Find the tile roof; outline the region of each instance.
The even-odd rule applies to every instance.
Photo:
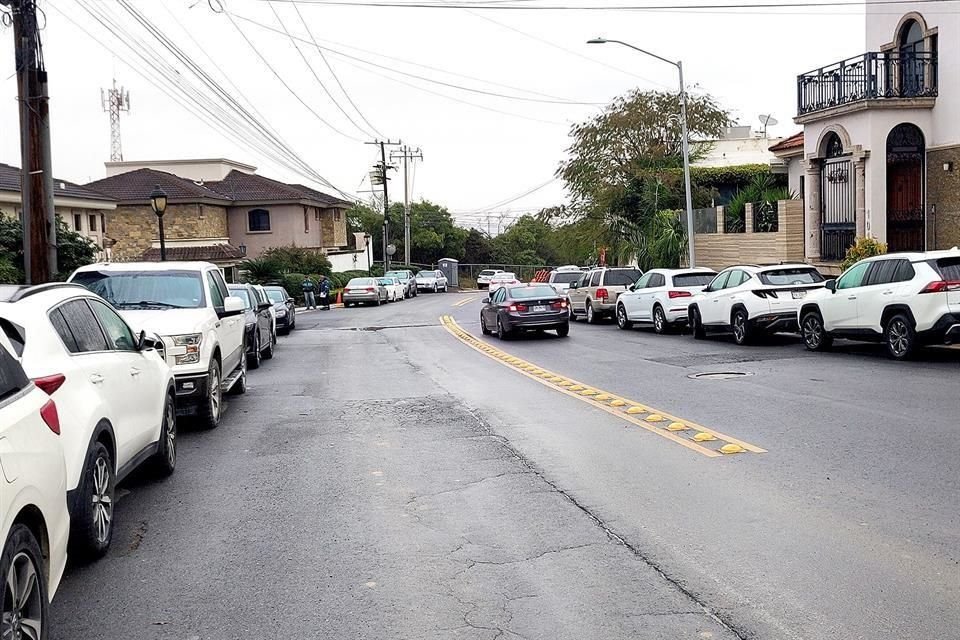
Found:
[[[301,184],[288,184],[259,175],[232,170],[222,181],[206,183],[208,187],[235,201],[278,201],[293,200],[297,201],[306,200],[329,206],[340,204],[349,206],[348,202],[321,192]]]
[[[103,193],[119,201],[146,202],[155,186],[160,185],[170,200],[193,200],[208,199],[222,201],[229,199],[206,186],[170,173],[144,168],[109,177],[89,183],[86,187]]]
[[[204,261],[213,262],[229,260],[239,260],[245,258],[245,253],[238,248],[228,244],[212,244],[199,246],[175,246],[166,248],[167,260],[172,261]],[[151,248],[142,254],[140,259],[146,261],[160,261],[160,248]]]
[[[774,153],[788,151],[793,151],[798,149],[802,150],[804,146],[804,132],[802,131],[793,135],[770,147],[768,150]]]
[[[92,200],[107,201],[112,200],[104,194],[91,188],[83,187],[73,183],[54,178],[54,197],[59,197]],[[0,163],[0,191],[7,191],[19,193],[21,189],[21,170],[16,167],[2,163]]]
[[[352,206],[351,202],[321,192],[301,184],[293,184],[293,186],[310,195],[316,200],[324,204],[333,205],[341,205],[347,207]]]

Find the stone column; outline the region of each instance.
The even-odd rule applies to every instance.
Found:
[[[754,214],[753,203],[745,203],[744,215],[745,233],[754,233]]]
[[[855,200],[856,232],[857,239],[866,235],[866,200],[865,177],[865,169],[866,159],[863,155],[854,157]]]
[[[806,197],[805,226],[806,230],[805,247],[807,260],[814,262],[819,261],[821,256],[821,234],[822,212],[821,181],[821,163],[817,159],[808,160],[806,172]]]
[[[721,234],[725,233],[725,207],[721,205],[721,206],[716,207],[717,215],[717,228],[716,232]]]

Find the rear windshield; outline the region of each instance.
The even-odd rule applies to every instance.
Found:
[[[370,286],[374,285],[374,280],[371,278],[356,278],[350,280],[347,284],[348,287],[353,287]]]
[[[604,277],[604,286],[628,286],[634,283],[643,275],[641,271],[634,269],[625,269],[623,270],[613,270],[607,271]]]
[[[82,285],[107,300],[118,309],[187,308],[202,308],[205,304],[201,274],[197,271],[103,271],[84,271],[77,274],[72,278],[72,282]]]
[[[285,290],[279,289],[266,289],[267,296],[272,302],[277,303],[285,303],[288,297],[286,294]]]
[[[497,274],[492,278],[495,280],[512,280],[516,279],[515,274],[510,272],[503,272]]]
[[[682,274],[673,276],[673,285],[677,287],[688,287],[705,286],[709,284],[716,275],[715,273],[698,273],[694,274]]]
[[[479,275],[482,276],[488,276],[486,277],[492,276],[498,272],[494,270],[482,270]]]
[[[765,284],[775,286],[797,285],[821,283],[825,280],[815,268],[791,268],[789,269],[782,269],[765,271],[758,274],[759,279]]]
[[[244,288],[228,288],[229,294],[233,296],[237,297],[243,300],[246,309],[252,309],[252,305],[251,300],[248,289]]]
[[[393,285],[395,280],[391,277],[385,277],[383,278],[378,279],[378,282],[383,285]]]
[[[537,285],[539,286],[520,287],[509,289],[510,298],[517,299],[550,298],[556,297],[556,292],[552,287],[545,285]]]
[[[556,283],[567,283],[567,284],[575,282],[579,280],[582,274],[581,272],[554,272],[551,276],[551,282]]]
[[[942,258],[937,260],[937,266],[944,280],[949,281],[960,281],[960,258]]]

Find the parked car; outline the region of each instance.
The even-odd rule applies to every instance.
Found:
[[[401,301],[405,299],[405,288],[396,277],[386,277],[378,278],[379,284],[383,285],[387,290],[389,302]]]
[[[883,342],[890,356],[899,360],[906,359],[921,345],[960,342],[960,250],[955,248],[948,251],[891,254],[866,259],[853,265],[838,280],[828,280],[823,290],[813,292],[803,301],[798,317],[805,345],[812,351],[827,350],[836,338]]]
[[[571,284],[578,281],[584,272],[578,267],[575,266],[567,267],[560,267],[550,273],[547,281],[561,296],[565,296]]]
[[[478,289],[488,288],[491,280],[496,274],[504,272],[503,270],[497,269],[485,269],[480,272],[477,278],[477,285]]]
[[[268,298],[273,305],[276,318],[276,326],[278,333],[287,334],[295,328],[296,322],[296,307],[294,298],[281,286],[268,285],[264,287],[266,293]]]
[[[797,312],[809,292],[823,287],[824,279],[814,267],[803,263],[760,267],[752,265],[734,266],[721,271],[702,292],[693,296],[688,307],[688,321],[695,339],[703,339],[708,331],[732,331],[736,344],[749,344],[758,334],[797,331]]]
[[[395,277],[405,286],[405,297],[408,298],[416,297],[418,292],[417,289],[416,278],[412,271],[408,270],[399,270],[395,271],[389,271],[384,276]]]
[[[247,366],[251,369],[258,369],[263,359],[271,359],[274,354],[275,344],[273,330],[273,321],[269,310],[274,306],[268,299],[262,298],[259,292],[252,286],[248,284],[233,285],[228,285],[228,290],[231,296],[236,296],[244,301],[244,340],[246,351]]]
[[[388,293],[385,287],[379,283],[377,278],[368,277],[366,278],[354,278],[349,281],[342,291],[342,299],[345,307],[350,307],[356,304],[372,304],[378,306],[388,300]]]
[[[166,477],[175,471],[177,434],[174,374],[157,350],[159,338],[150,338],[143,330],[137,335],[107,302],[83,287],[64,283],[22,288],[0,305],[0,315],[8,338],[12,338],[26,374],[56,402],[60,414],[69,420],[60,438],[66,467],[67,501],[71,517],[71,552],[86,558],[97,558],[106,553],[111,543],[114,526],[115,485],[143,464],[149,464],[158,476]]]
[[[0,534],[4,543],[0,560],[0,599],[2,606],[0,629],[4,638],[46,638],[48,634],[49,608],[64,573],[66,563],[69,526],[64,462],[61,444],[61,426],[56,403],[29,379],[14,354],[16,349],[0,329],[0,433],[3,485],[0,491]]]
[[[506,286],[513,286],[521,284],[514,273],[502,271],[491,276],[488,288],[491,294],[500,288]]]
[[[85,286],[111,303],[134,330],[153,332],[162,337],[164,354],[175,375],[178,415],[197,415],[205,428],[215,428],[220,424],[222,409],[222,394],[227,391],[244,393],[246,389],[246,358],[244,344],[244,300],[230,295],[220,270],[214,264],[202,262],[142,262],[138,263],[101,263],[82,267],[71,274],[70,281]]]
[[[686,326],[688,318],[688,301],[694,294],[700,292],[712,281],[716,274],[713,270],[702,268],[696,269],[655,269],[646,273],[624,293],[620,295],[617,302],[616,315],[617,324],[620,329],[628,330],[636,323],[651,324],[657,334],[663,334],[676,325]]]
[[[272,303],[271,302],[268,311],[271,318],[271,324],[272,340],[275,346],[277,339],[277,315]],[[255,291],[258,293],[261,303],[270,301],[264,286],[260,285],[252,285]]]
[[[577,281],[570,284],[567,293],[568,308],[570,320],[575,320],[580,316],[585,317],[588,323],[593,324],[603,318],[611,317],[615,314],[617,298],[643,275],[643,271],[633,267],[599,267],[583,273]]]
[[[533,330],[556,330],[559,337],[566,337],[569,332],[569,320],[567,314],[567,302],[547,284],[533,284],[518,286],[502,286],[484,300],[484,305],[480,313],[481,332],[485,335],[489,335],[495,331],[501,340],[507,339],[518,332]]]
[[[448,284],[447,278],[441,270],[428,270],[419,272],[416,277],[416,281],[418,290],[432,291],[434,293],[441,291],[446,292]]]

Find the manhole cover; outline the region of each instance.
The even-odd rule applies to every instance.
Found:
[[[753,376],[754,374],[750,372],[745,372],[728,371],[724,372],[707,372],[692,374],[688,375],[688,378],[694,379],[717,380],[732,379]]]

